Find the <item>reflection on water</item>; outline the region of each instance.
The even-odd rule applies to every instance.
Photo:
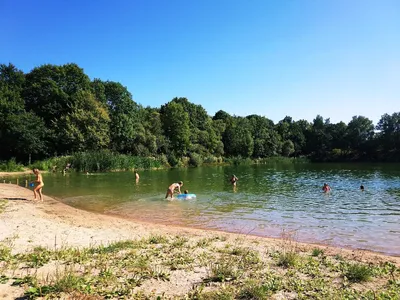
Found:
[[[87,210],[120,215],[144,221],[205,228],[267,236],[279,237],[283,231],[296,231],[296,237],[300,241],[326,243],[336,246],[356,247],[400,255],[400,172],[398,166],[365,165],[309,164],[291,165],[219,167],[210,167],[140,172],[140,182],[136,183],[134,173],[130,172],[88,175],[76,174],[63,175],[45,174],[46,188],[45,193],[59,198],[69,205]],[[166,188],[172,183],[183,179],[184,188],[197,195],[197,199],[169,201],[164,200]],[[229,181],[231,174],[238,175],[239,179],[235,192]],[[326,181],[333,190],[327,194],[322,193],[321,187]],[[359,189],[361,184],[365,186],[365,192]]]

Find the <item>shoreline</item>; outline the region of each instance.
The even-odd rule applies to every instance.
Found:
[[[0,171],[0,178],[5,177],[9,177],[23,175],[32,174],[33,176],[33,171],[29,169],[24,171],[10,172],[4,172]],[[44,170],[43,172],[45,172]]]
[[[253,239],[260,239],[274,243],[278,243],[285,239],[290,238],[292,242],[307,248],[312,247],[320,247],[334,251],[342,251],[351,253],[360,252],[370,255],[376,255],[385,257],[398,259],[400,264],[400,255],[393,254],[365,249],[338,246],[334,246],[318,242],[304,242],[295,240],[289,232],[281,237],[273,237],[265,236],[249,233],[234,232],[215,229],[211,229],[196,227],[189,227],[181,225],[170,225],[160,222],[148,222],[117,214],[96,212],[79,209],[71,206],[54,197],[44,195],[44,202],[30,200],[33,199],[32,190],[18,185],[6,183],[0,183],[0,199],[6,199],[12,208],[21,208],[22,205],[25,210],[27,205],[34,205],[34,210],[38,210],[41,214],[32,214],[32,216],[38,217],[46,219],[56,217],[64,223],[68,220],[72,224],[79,227],[91,227],[96,226],[100,229],[102,223],[115,222],[128,228],[139,226],[148,231],[160,229],[166,233],[176,233],[182,232],[190,234],[221,234]],[[114,240],[106,238],[97,240],[103,243],[112,242],[120,238]],[[4,240],[3,234],[4,230],[0,231],[0,241]],[[81,217],[87,217],[83,223]],[[77,246],[84,246],[84,243]],[[120,223],[124,221],[124,226]],[[90,222],[86,223],[89,218]],[[2,224],[0,222],[0,230]],[[19,202],[17,205],[15,201]]]
[[[178,234],[183,233],[197,235],[224,235],[239,238],[261,240],[272,244],[281,243],[283,240],[288,239],[300,246],[305,248],[320,247],[327,249],[333,252],[362,253],[369,255],[385,257],[400,261],[400,256],[364,249],[341,247],[315,242],[304,242],[293,240],[289,233],[279,238],[262,236],[249,233],[228,232],[216,229],[207,229],[195,227],[187,227],[179,225],[170,225],[162,223],[153,223],[134,219],[120,215],[94,212],[78,209],[63,203],[55,198],[44,195],[44,202],[30,200],[34,197],[31,190],[14,184],[0,183],[0,199],[6,199],[9,211],[0,212],[0,229],[2,225],[1,221],[8,220],[15,218],[13,213],[19,209],[21,214],[29,214],[33,222],[40,222],[41,219],[61,224],[65,226],[71,226],[81,228],[88,228],[105,229],[110,223],[119,225],[114,229],[121,232],[121,236],[113,234],[108,237],[104,235],[100,238],[95,239],[96,242],[105,243],[116,241],[131,235],[125,232],[133,228],[143,230],[135,235],[140,236],[145,235],[155,230],[160,230],[164,233]],[[18,231],[27,230],[29,229],[24,227],[30,223],[23,220],[17,227]],[[6,230],[0,230],[0,241],[6,238],[5,234]],[[71,243],[80,246],[87,246],[87,242],[81,241],[76,243]],[[54,237],[50,242],[54,245]]]

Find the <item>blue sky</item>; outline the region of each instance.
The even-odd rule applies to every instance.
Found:
[[[176,97],[185,97],[195,104],[201,104],[211,116],[221,109],[233,115],[245,116],[251,114],[263,115],[276,122],[288,115],[294,118],[312,120],[318,114],[335,122],[343,121],[347,123],[353,115],[363,115],[377,122],[382,114],[400,112],[400,1],[396,0],[321,0],[250,0],[139,0],[90,1],[64,0],[0,0],[0,32],[1,36],[0,63],[12,63],[25,72],[43,64],[77,63],[92,78],[122,82],[132,94],[135,101],[145,106],[158,107]]]

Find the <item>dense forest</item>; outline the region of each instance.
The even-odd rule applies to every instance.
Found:
[[[173,167],[182,156],[195,161],[202,160],[212,161],[222,157],[236,157],[257,159],[276,156],[295,157],[307,157],[315,161],[400,161],[400,113],[384,114],[376,126],[369,118],[362,116],[354,116],[348,124],[341,122],[334,124],[327,118],[317,115],[312,123],[305,120],[295,121],[288,115],[276,124],[266,117],[257,115],[235,116],[221,110],[211,117],[203,107],[192,103],[187,98],[175,98],[158,108],[146,107],[133,101],[131,93],[121,83],[97,79],[91,80],[78,65],[72,63],[60,66],[47,64],[35,68],[26,74],[11,64],[0,64],[0,160],[8,160],[15,157],[18,162],[27,163],[29,159],[36,160],[80,152],[102,150],[106,149],[112,152],[144,157],[164,157]]]

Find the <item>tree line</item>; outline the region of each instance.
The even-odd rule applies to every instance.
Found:
[[[72,63],[61,65],[45,64],[25,73],[10,63],[0,65],[0,160],[8,160],[14,157],[19,161],[26,163],[29,159],[36,160],[82,152],[108,149],[113,152],[145,157],[164,157],[171,165],[175,165],[183,157],[191,159],[194,163],[205,160],[211,161],[222,157],[265,158],[276,156],[297,157],[304,156],[316,161],[400,161],[400,113],[384,114],[376,125],[365,116],[354,116],[348,124],[343,122],[333,123],[327,118],[317,115],[313,121],[300,120],[294,121],[291,117],[287,116],[277,123],[263,116],[251,115],[245,117],[232,115],[221,110],[211,117],[203,107],[192,103],[187,98],[175,98],[160,107],[144,106],[133,101],[131,93],[121,83],[97,79],[91,80],[77,64]]]

